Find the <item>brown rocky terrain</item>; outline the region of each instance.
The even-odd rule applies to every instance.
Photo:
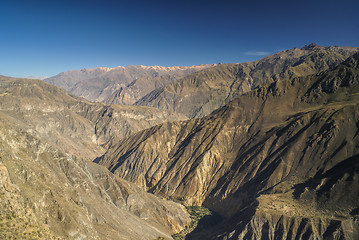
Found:
[[[176,67],[169,68],[141,66],[111,69],[102,68],[69,72],[59,75],[60,83],[84,93],[98,101],[130,104],[150,99],[148,106],[128,106],[89,102],[42,81],[0,77],[0,239],[169,239],[187,235],[185,239],[359,239],[359,138],[359,69],[357,48],[321,47],[312,44],[303,48],[284,51],[253,63],[224,64],[189,75],[209,65],[196,68]],[[117,84],[118,76],[124,77],[126,83]],[[142,96],[154,88],[158,89],[139,101]],[[198,118],[221,106],[207,117]]]
[[[0,110],[13,118],[11,121],[22,127],[26,131],[59,147],[64,151],[73,154],[78,154],[90,160],[94,159],[100,153],[104,151],[103,145],[110,145],[112,140],[117,140],[130,135],[136,132],[166,121],[182,119],[187,119],[183,116],[152,108],[140,106],[133,106],[107,105],[99,103],[91,103],[81,98],[73,97],[63,90],[51,85],[38,80],[16,79],[2,77],[0,80],[1,98]]]
[[[201,117],[208,115],[214,110],[224,105],[244,93],[252,90],[264,84],[272,83],[278,80],[292,79],[294,77],[310,75],[320,72],[337,65],[356,52],[359,48],[339,47],[320,47],[314,44],[311,44],[300,49],[296,48],[271,55],[258,61],[236,64],[221,64],[215,67],[192,74],[172,83],[156,89],[135,103],[138,105],[142,105],[155,107],[161,109],[165,109],[184,114],[190,118]]]
[[[203,205],[215,212],[217,217],[198,225],[197,229],[186,237],[190,239],[358,239],[359,180],[359,54],[355,54],[339,65],[314,75],[303,77],[281,78],[279,73],[273,83],[255,89],[235,99],[206,117],[180,122],[168,122],[130,136],[109,149],[97,162],[119,176],[138,185],[159,196],[180,201],[187,205]],[[301,64],[295,62],[282,73],[287,74],[304,69],[302,64],[309,65],[316,62],[306,62],[316,54],[323,57],[318,69],[324,69],[337,63],[325,57],[324,50],[335,54],[344,53],[339,59],[350,52],[340,48],[319,48],[312,46],[306,48],[290,50],[286,53],[299,53]],[[181,84],[193,80],[192,85],[201,86],[196,75],[186,78],[171,86],[179,91]],[[229,66],[218,66],[210,71],[218,71]],[[270,58],[252,64],[269,62]],[[302,51],[309,51],[309,55],[303,55]],[[208,70],[197,74],[209,74]]]
[[[115,135],[122,131],[123,136],[171,117],[166,112],[154,110],[146,107],[124,107],[90,103],[82,99],[73,97],[59,88],[38,80],[19,79],[0,77],[0,227],[0,239],[156,239],[160,238],[171,239],[171,235],[182,230],[191,221],[183,206],[176,203],[158,198],[115,176],[105,168],[91,162],[99,154],[105,151],[103,145],[109,144],[110,139],[122,138]],[[122,130],[123,125],[128,128]]]
[[[60,87],[72,94],[79,96],[91,101],[102,102],[110,104],[120,104],[131,105],[153,90],[164,85],[172,82],[197,71],[215,66],[215,64],[211,65],[203,65],[187,67],[183,67],[177,66],[173,67],[151,66],[132,66],[109,68],[102,67],[98,68],[67,71],[46,79],[45,81]]]

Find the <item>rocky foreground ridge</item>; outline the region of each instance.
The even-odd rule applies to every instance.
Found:
[[[187,205],[203,205],[217,213],[216,218],[211,220],[186,237],[190,239],[359,239],[359,233],[359,138],[359,54],[357,53],[340,64],[314,75],[284,79],[280,79],[242,95],[206,117],[187,121],[165,123],[140,132],[122,140],[108,150],[97,162],[107,168],[118,176],[136,184],[156,195],[170,199],[175,199]]]

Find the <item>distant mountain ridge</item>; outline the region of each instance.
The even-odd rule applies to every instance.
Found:
[[[25,78],[30,79],[36,79],[43,80],[49,78],[48,76],[29,76]]]
[[[260,85],[270,83],[280,79],[290,79],[297,76],[304,76],[317,73],[337,65],[356,52],[359,48],[334,46],[326,47],[321,47],[313,43],[299,49],[295,48],[274,54],[257,61],[237,64],[217,64],[186,67],[134,66],[107,68],[102,67],[91,69],[74,70],[62,73],[44,80],[56,85],[77,96],[83,97],[89,100],[111,104],[138,105],[150,106],[183,114],[190,118],[202,117],[208,114],[244,93],[254,89]]]
[[[53,84],[64,89],[74,95],[86,98],[87,100],[99,102],[123,104],[128,105],[132,104],[154,89],[197,71],[215,66],[215,64],[210,65],[202,65],[186,67],[178,66],[171,67],[153,66],[145,66],[141,65],[137,66],[128,66],[124,67],[120,66],[112,68],[100,67],[91,69],[73,70],[61,73],[55,76],[45,79],[46,82]]]
[[[257,61],[237,64],[222,64],[209,69],[192,74],[179,80],[154,90],[135,103],[137,105],[144,105],[172,111],[184,114],[190,118],[206,116],[216,109],[220,107],[244,93],[252,90],[263,84],[267,84],[275,81],[279,79],[289,79],[299,76],[304,76],[317,73],[339,64],[347,58],[357,52],[359,48],[343,47],[321,47],[314,44],[311,44],[300,49],[296,48],[280,52],[269,56]]]

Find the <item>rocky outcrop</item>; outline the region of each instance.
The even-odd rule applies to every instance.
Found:
[[[109,104],[120,104],[131,105],[144,96],[153,90],[164,85],[172,82],[197,71],[215,66],[215,64],[210,65],[204,65],[185,67],[176,66],[174,67],[150,66],[132,66],[109,68],[104,67],[91,69],[74,70],[61,73],[55,76],[45,79],[46,82],[56,85],[77,96],[83,97],[90,101],[103,102]]]
[[[137,184],[157,195],[172,199],[176,199],[190,205],[204,205],[226,219],[209,228],[195,231],[187,237],[200,240],[204,235],[208,239],[260,239],[295,239],[299,238],[308,239],[358,239],[357,227],[359,174],[358,166],[359,146],[358,131],[359,113],[359,71],[358,66],[359,54],[356,54],[340,65],[315,75],[287,80],[279,80],[243,95],[206,117],[182,122],[165,123],[138,133],[121,141],[97,161],[119,176]]]
[[[214,110],[224,105],[244,93],[257,88],[263,84],[267,84],[272,83],[278,80],[288,80],[294,77],[311,75],[335,66],[342,62],[357,51],[357,48],[327,47],[321,47],[314,45],[309,45],[300,49],[296,48],[278,53],[267,57],[255,62],[236,64],[222,64],[212,68],[192,74],[177,81],[160,88],[156,89],[135,103],[138,105],[143,105],[155,107],[161,109],[165,109],[184,114],[190,118],[201,117],[208,115]]]

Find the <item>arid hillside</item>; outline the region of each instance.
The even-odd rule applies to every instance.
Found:
[[[216,109],[224,105],[242,94],[255,89],[264,84],[272,83],[278,80],[289,80],[295,77],[311,75],[335,66],[339,64],[354,53],[358,51],[358,48],[332,47],[321,47],[314,44],[311,44],[300,49],[296,48],[280,52],[269,56],[257,61],[237,64],[223,64],[190,75],[163,87],[156,89],[135,103],[138,105],[143,105],[155,107],[161,109],[165,109],[184,114],[190,118],[202,117],[207,115]]]
[[[106,144],[110,144],[110,139],[119,139],[118,132],[123,131],[122,136],[149,126],[170,116],[161,111],[134,107],[122,108],[118,106],[112,107],[101,104],[92,104],[82,99],[72,97],[63,90],[38,80],[20,79],[0,77],[0,235],[0,239],[144,239],[171,238],[171,235],[183,229],[191,221],[183,206],[173,202],[160,199],[115,176],[105,168],[91,162],[95,157],[104,152]],[[136,116],[135,124],[132,115]]]
[[[186,205],[204,205],[219,215],[210,226],[205,224],[186,237],[190,239],[259,239],[270,239],[274,237],[281,239],[355,239],[359,237],[357,217],[359,206],[359,165],[359,94],[359,54],[355,54],[339,65],[314,75],[275,81],[242,95],[206,117],[187,121],[164,123],[126,138],[108,150],[97,162],[122,178],[137,184],[144,189],[159,196],[180,201]]]
[[[215,64],[210,65],[204,65],[185,67],[177,66],[173,67],[151,66],[132,66],[109,68],[104,67],[89,69],[75,70],[67,71],[46,79],[43,81],[56,85],[77,96],[83,97],[90,101],[102,102],[110,104],[118,104],[131,105],[153,90],[175,81],[194,72],[215,66]]]

